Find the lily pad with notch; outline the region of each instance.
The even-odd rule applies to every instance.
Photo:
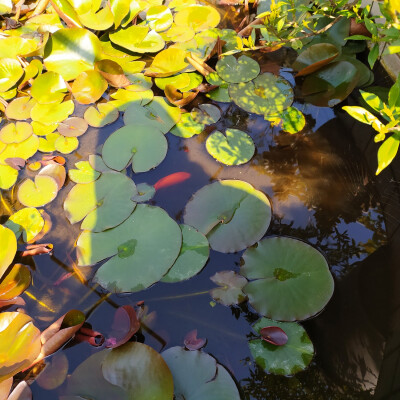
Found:
[[[250,281],[244,288],[244,292],[246,293],[253,308],[262,315],[275,320],[288,321],[304,320],[311,317],[321,311],[326,305],[333,294],[334,282],[325,257],[317,250],[303,241],[286,237],[272,237],[260,241],[257,247],[247,249],[243,256],[244,264],[239,272]]]
[[[137,202],[140,203],[146,202],[150,200],[155,196],[156,190],[153,186],[146,183],[139,183],[137,186],[138,195],[132,197],[132,200]]]
[[[36,208],[32,207],[28,207],[22,209],[18,211],[12,215],[10,217],[4,225],[13,231],[17,239],[22,235],[24,243],[30,243],[44,228],[45,222],[40,212]]]
[[[103,127],[110,124],[114,122],[118,119],[119,115],[118,109],[109,103],[97,103],[97,109],[93,106],[87,109],[84,114],[84,119],[90,126],[100,128],[98,127]]]
[[[71,169],[68,171],[68,175],[71,181],[82,184],[93,182],[100,177],[100,172],[96,171],[91,165],[89,161],[80,161],[75,163],[76,169]]]
[[[210,291],[210,295],[214,298],[213,299],[222,304],[227,306],[240,304],[248,298],[244,293],[242,289],[248,282],[245,278],[233,271],[222,271],[217,273],[210,278],[212,282],[216,283],[219,287],[215,288]]]
[[[197,123],[206,125],[213,124],[219,121],[221,117],[221,112],[219,108],[214,105],[210,104],[200,104],[198,108],[192,109],[191,114],[192,119]]]
[[[258,62],[247,56],[243,55],[237,59],[233,55],[229,55],[222,58],[218,61],[216,65],[216,69],[218,74],[225,82],[234,83],[248,82],[252,80],[258,76],[260,72],[260,67]]]
[[[55,199],[57,195],[58,191],[58,185],[55,179],[49,176],[43,175],[36,175],[34,182],[30,179],[24,180],[18,188],[18,192],[17,194],[19,202],[27,207],[41,207],[49,203]]]
[[[189,138],[199,134],[204,130],[205,126],[204,124],[197,122],[192,118],[191,113],[187,112],[182,114],[180,120],[170,131],[173,135],[184,138]]]

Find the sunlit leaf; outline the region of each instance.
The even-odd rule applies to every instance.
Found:
[[[392,162],[398,151],[400,143],[400,136],[397,132],[384,141],[378,150],[378,167],[376,172],[376,176],[377,175]]]
[[[53,103],[61,103],[65,96],[68,91],[64,80],[60,74],[55,72],[46,72],[35,79],[32,85],[31,90],[31,96],[35,99],[40,103],[44,104]]]
[[[32,120],[40,122],[43,124],[51,124],[64,121],[70,115],[74,112],[74,104],[72,100],[68,100],[60,104],[41,104],[37,103],[31,110],[31,116]]]
[[[141,73],[137,73],[133,74],[129,74],[129,77],[130,85],[126,87],[127,90],[134,91],[139,91],[137,92],[145,91],[151,89],[151,88],[153,84],[151,77],[148,77]]]
[[[167,29],[172,25],[173,21],[173,17],[171,11],[167,6],[163,5],[158,5],[150,7],[147,11],[146,16],[146,20],[149,24],[150,28],[155,30],[157,32],[165,31]]]
[[[204,124],[197,122],[192,118],[191,113],[183,113],[179,122],[171,129],[171,133],[176,136],[185,138],[189,138],[199,134],[204,130],[205,126]]]
[[[71,169],[68,171],[68,175],[71,180],[76,183],[82,183],[80,184],[89,183],[95,181],[100,175],[99,171],[94,170],[88,161],[80,161],[74,164],[78,169]]]
[[[0,58],[0,92],[4,92],[8,90],[17,83],[24,73],[22,68],[20,64],[16,59],[8,58]]]
[[[90,107],[85,111],[84,118],[89,125],[93,127],[102,127],[112,123],[118,119],[119,113],[118,109],[108,103],[97,103],[97,110],[94,106]]]
[[[35,100],[28,96],[23,96],[25,97],[20,97],[13,100],[7,107],[5,113],[8,119],[20,120],[22,121],[30,118],[30,114],[32,107],[36,104],[36,100]]]
[[[10,123],[4,126],[0,131],[0,141],[6,144],[15,144],[20,143],[26,140],[33,134],[33,130],[30,124],[26,122],[21,122],[19,121],[15,123]]]
[[[197,32],[204,30],[211,27],[215,27],[219,24],[220,20],[220,15],[217,10],[210,6],[196,5],[191,5],[180,10],[175,16],[175,22],[177,25],[186,26],[191,28]]]
[[[151,65],[146,71],[146,75],[161,77],[167,77],[175,74],[185,69],[189,64],[186,60],[186,51],[176,48],[169,48],[164,50],[163,50],[155,56]]]
[[[60,123],[44,124],[38,121],[32,121],[31,124],[34,134],[42,136],[45,136],[55,131]]]
[[[58,125],[58,131],[62,136],[71,137],[78,137],[82,135],[86,132],[88,128],[88,124],[87,123],[83,118],[76,117],[72,117],[65,120]]]
[[[79,144],[79,140],[75,137],[65,137],[61,135],[54,141],[54,146],[56,150],[63,154],[69,154],[76,150],[78,148]]]
[[[2,245],[0,248],[0,279],[4,273],[12,262],[15,256],[17,249],[17,241],[15,235],[12,230],[4,226],[0,225],[0,237]]]
[[[77,101],[82,104],[88,104],[96,102],[104,93],[108,86],[107,81],[103,77],[98,71],[86,71],[79,74],[75,80],[72,85],[72,93]]]
[[[28,207],[20,210],[13,214],[8,220],[5,225],[6,226],[13,231],[17,238],[18,238],[22,235],[24,243],[30,243],[42,230],[44,227],[45,222],[40,212],[35,208]]]
[[[28,179],[24,180],[19,187],[17,195],[19,202],[27,207],[41,207],[49,203],[54,200],[57,195],[58,189],[57,181],[53,178],[48,176],[41,176],[39,175],[35,177],[35,181]]]
[[[0,163],[6,164],[6,159],[11,158],[21,158],[25,160],[31,157],[37,152],[39,144],[39,138],[35,135],[31,134],[27,139],[21,142],[17,143],[12,143],[8,144],[4,150],[0,154]]]
[[[130,5],[131,1],[129,0],[111,0],[110,5],[111,3],[111,8],[113,16],[114,16],[114,21],[115,29],[117,29],[120,25],[125,16],[130,12]]]
[[[107,3],[103,8],[97,11],[91,10],[84,14],[80,14],[79,17],[80,20],[83,25],[88,28],[99,31],[106,30],[112,26],[114,22],[114,17],[110,8]]]
[[[13,299],[20,295],[28,288],[31,283],[31,274],[29,269],[27,266],[20,264],[15,264],[10,270],[2,279],[0,285],[0,306],[2,301],[9,300]]]
[[[41,137],[39,140],[39,151],[42,152],[52,152],[56,150],[55,145],[56,140],[58,140],[61,136],[60,134],[56,133],[50,133],[45,136],[45,138]]]
[[[38,174],[40,176],[49,176],[53,178],[57,183],[58,189],[60,190],[63,186],[65,182],[66,176],[66,172],[65,167],[57,163],[52,163],[54,164],[49,164],[43,167]]]
[[[100,73],[107,81],[111,86],[119,88],[120,87],[125,87],[130,84],[130,80],[125,76],[122,68],[117,62],[110,60],[105,59],[103,60],[97,61],[95,65],[95,69],[100,72]]]
[[[4,165],[0,164],[0,188],[6,190],[13,186],[17,180],[18,175],[18,171],[11,167],[7,165]]]
[[[196,122],[202,124],[207,125],[216,123],[221,117],[221,112],[219,108],[211,104],[201,104],[200,103],[199,108],[196,108],[192,109],[191,114],[192,119]]]
[[[243,55],[237,59],[234,56],[230,55],[224,57],[217,62],[216,67],[217,72],[220,77],[225,81],[231,83],[236,83],[247,82],[257,77],[260,72],[260,67],[258,62],[247,56]]]
[[[185,42],[193,39],[195,35],[195,34],[194,30],[186,26],[176,25],[177,24],[172,24],[170,28],[166,31],[161,33],[161,35],[164,39],[166,41],[170,41],[175,43],[178,42]]]

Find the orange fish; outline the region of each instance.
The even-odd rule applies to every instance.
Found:
[[[178,184],[190,178],[191,174],[187,172],[177,172],[166,176],[162,178],[154,184],[154,188],[157,190],[177,184]]]

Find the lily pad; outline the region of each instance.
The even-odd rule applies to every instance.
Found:
[[[72,93],[77,101],[82,104],[88,104],[93,103],[100,99],[103,94],[108,86],[107,81],[103,77],[98,71],[84,71],[78,75],[72,85]]]
[[[8,58],[0,58],[0,92],[5,92],[14,86],[19,80],[23,75],[24,72],[20,64],[16,59]]]
[[[83,25],[88,28],[99,31],[106,30],[112,26],[114,22],[114,17],[111,9],[107,3],[103,8],[97,11],[91,10],[85,13],[80,13],[79,18]]]
[[[0,302],[13,299],[22,294],[29,286],[31,282],[31,274],[29,269],[27,266],[20,264],[15,264],[5,276],[5,277],[1,279],[0,288]]]
[[[225,135],[218,131],[214,132],[207,138],[206,145],[207,151],[218,161],[226,165],[238,165],[246,163],[251,159],[255,151],[254,143],[251,137],[244,132],[236,129],[227,129]]]
[[[197,350],[193,351],[187,351],[180,347],[172,347],[161,354],[168,366],[172,374],[174,382],[174,394],[177,399],[194,400],[200,399],[215,400],[240,400],[240,396],[238,390],[234,381],[226,369],[221,365],[212,357],[206,353]]]
[[[45,176],[49,176],[53,178],[54,178],[57,183],[58,187],[58,190],[61,190],[65,182],[66,178],[66,171],[64,166],[57,163],[52,163],[54,164],[49,164],[43,167],[38,174],[38,175]]]
[[[237,59],[233,55],[229,55],[222,58],[217,62],[216,67],[217,72],[220,77],[225,81],[231,83],[237,83],[246,82],[250,81],[258,76],[260,72],[260,67],[258,62],[247,56],[243,55]]]
[[[186,52],[178,48],[169,48],[162,51],[156,55],[152,63],[146,72],[147,75],[159,77],[167,77],[175,74],[185,69],[189,64],[186,60]]]
[[[32,108],[36,103],[36,100],[28,96],[20,97],[13,100],[7,107],[5,113],[8,119],[20,120],[22,121],[30,118],[30,112]]]
[[[166,274],[175,261],[179,254],[182,241],[182,236],[180,228],[174,220],[170,218],[166,212],[160,208],[142,204],[138,204],[130,217],[120,225],[115,228],[100,233],[84,232],[79,236],[77,243],[78,265],[92,265],[107,258],[112,257],[100,267],[95,276],[95,280],[102,286],[112,292],[131,292],[140,291],[158,281]]]
[[[2,244],[0,248],[0,279],[4,273],[12,262],[15,256],[17,249],[17,241],[14,232],[8,228],[4,226],[0,225],[0,238]]]
[[[184,138],[189,138],[199,134],[205,129],[205,125],[197,122],[192,118],[191,113],[183,113],[180,120],[170,131],[173,135]]]
[[[313,357],[314,352],[314,348],[312,343],[306,332],[302,326],[293,322],[278,322],[266,318],[262,318],[253,325],[253,329],[260,335],[263,328],[270,326],[275,326],[282,329],[286,334],[288,339],[286,344],[279,346],[271,344],[260,338],[249,341],[249,347],[252,355],[258,365],[268,373],[280,375],[293,375],[305,369],[310,363]]]
[[[212,276],[210,279],[220,287],[211,290],[210,293],[214,300],[218,301],[218,302],[227,306],[239,304],[247,299],[247,297],[242,290],[244,286],[248,283],[247,280],[233,271],[221,271]]]
[[[19,187],[17,196],[20,203],[28,207],[41,207],[49,203],[55,199],[57,195],[58,191],[58,186],[56,181],[54,178],[47,176],[42,176],[38,175],[35,177],[35,181],[28,179],[24,180]]]
[[[311,246],[299,240],[285,237],[274,237],[262,240],[257,247],[246,250],[243,256],[244,264],[241,268],[241,274],[251,281],[244,287],[244,292],[248,295],[250,304],[262,315],[276,320],[291,321],[306,319],[316,314],[324,308],[333,294],[334,282],[326,260],[322,254]]]
[[[79,144],[79,140],[75,137],[65,137],[61,135],[54,141],[54,146],[56,150],[63,154],[69,154],[76,150],[78,148]]]
[[[151,200],[154,196],[156,192],[156,190],[153,186],[146,183],[141,183],[137,185],[137,189],[138,193],[137,195],[132,197],[132,200],[137,202],[140,203],[145,202]]]
[[[119,116],[119,110],[112,105],[108,103],[98,103],[96,108],[92,106],[87,109],[84,114],[84,118],[89,125],[93,127],[102,127],[112,123],[116,121]]]
[[[2,189],[6,190],[10,188],[14,185],[17,180],[18,176],[18,171],[8,165],[4,165],[0,164],[0,189]]]
[[[4,225],[13,231],[17,239],[22,235],[24,243],[30,243],[44,228],[45,222],[40,212],[36,208],[28,207],[20,210],[13,214]]]
[[[82,118],[74,117],[72,117],[65,120],[58,125],[58,131],[62,136],[69,137],[78,137],[82,135],[87,131],[88,127],[88,125],[86,121]]]
[[[263,237],[270,223],[271,215],[271,206],[267,197],[261,192],[255,189],[249,184],[243,181],[235,180],[221,180],[205,186],[196,192],[186,206],[184,216],[184,223],[194,227],[207,236],[212,249],[226,253],[238,252],[252,245]]]
[[[124,71],[122,67],[116,62],[111,60],[104,59],[96,62],[95,67],[96,69],[111,86],[119,88],[128,86],[130,83],[129,79],[124,75]]]
[[[173,395],[173,380],[172,375],[166,363],[161,355],[149,346],[138,342],[128,342],[108,353],[104,359],[102,365],[103,375],[107,381],[124,389],[129,395],[131,399],[146,400],[146,399],[171,400]]]
[[[15,123],[10,123],[4,126],[0,131],[0,141],[6,144],[20,143],[26,140],[33,134],[33,130],[30,124],[26,122],[21,122],[19,121]]]
[[[71,224],[73,224],[82,220],[81,228],[95,232],[100,232],[114,227],[120,224],[129,217],[135,207],[136,203],[131,201],[131,197],[137,194],[136,186],[132,180],[126,176],[122,174],[114,172],[104,172],[98,180],[87,183],[79,183],[73,187],[68,194],[64,204],[64,209]]]
[[[140,91],[138,92],[145,91],[151,89],[152,85],[153,85],[151,77],[148,77],[141,73],[137,73],[133,74],[129,74],[129,79],[131,83],[127,88],[127,90],[134,91]]]
[[[172,25],[173,21],[173,17],[171,11],[167,6],[163,5],[156,5],[150,7],[147,11],[146,15],[146,19],[151,29],[153,29],[157,32],[165,31]]]
[[[178,257],[174,264],[168,272],[163,278],[162,281],[171,283],[186,280],[194,276],[200,272],[207,262],[209,255],[209,244],[207,238],[201,233],[194,228],[187,225],[180,225],[182,233],[182,246]]]
[[[182,73],[180,74],[169,77],[161,78],[155,78],[155,83],[157,87],[163,90],[164,90],[167,85],[173,85],[175,88],[180,89],[190,84],[190,77],[188,73]]]
[[[167,153],[168,147],[168,143],[163,133],[155,128],[148,125],[141,125],[131,124],[119,129],[109,136],[103,146],[102,155],[103,159],[107,166],[115,170],[120,171],[127,167],[132,162],[132,170],[137,173],[149,171],[159,165],[164,159]]]
[[[45,138],[41,137],[40,136],[39,143],[39,148],[38,148],[40,152],[52,152],[56,150],[55,145],[56,140],[58,140],[61,136],[60,134],[56,133],[51,133],[45,136]]]
[[[82,184],[93,182],[100,177],[100,172],[94,170],[89,161],[80,161],[74,164],[78,169],[71,169],[68,171],[68,175],[71,181]]]
[[[32,120],[40,122],[44,124],[51,124],[63,121],[69,117],[74,111],[75,106],[72,100],[68,100],[60,104],[43,104],[37,103],[31,110],[31,116]]]
[[[197,5],[191,5],[180,10],[175,16],[174,20],[177,25],[185,26],[190,28],[197,32],[210,28],[215,27],[219,24],[221,18],[219,12],[211,6]]]
[[[32,121],[31,125],[33,129],[34,134],[38,135],[39,136],[46,136],[51,133],[52,133],[56,130],[59,125],[59,123],[55,123],[47,125],[37,121]]]
[[[281,114],[282,122],[282,129],[287,132],[292,134],[300,132],[304,128],[306,121],[303,113],[294,107],[289,107]]]
[[[229,94],[232,100],[240,107],[246,111],[258,114],[275,114],[283,111],[291,105],[294,97],[292,88],[289,82],[282,78],[268,72],[260,75],[252,81],[244,83],[234,84],[229,84]]]
[[[42,104],[57,103],[61,103],[68,91],[67,87],[63,78],[59,73],[54,72],[50,71],[43,74],[37,77],[34,81],[31,87],[31,96],[35,99]]]
[[[31,157],[37,152],[39,145],[39,138],[35,135],[31,134],[27,139],[21,142],[17,143],[12,143],[8,144],[4,150],[0,154],[0,164],[6,164],[6,159],[11,158],[21,158],[25,160]]]
[[[229,94],[228,85],[221,85],[221,86],[217,88],[206,94],[206,97],[210,98],[212,100],[219,102],[231,102],[231,99]]]
[[[199,108],[195,108],[191,110],[191,115],[194,121],[201,124],[207,125],[216,123],[221,117],[221,112],[219,108],[211,104],[201,104],[200,103]]]
[[[53,71],[59,73],[67,81],[77,78],[80,73],[88,70],[92,70],[95,62],[99,57],[101,53],[101,45],[99,39],[93,33],[88,30],[80,28],[59,29],[59,30],[53,34],[46,44],[44,56],[44,63],[48,71]]]

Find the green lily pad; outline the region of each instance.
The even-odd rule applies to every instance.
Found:
[[[17,249],[17,240],[13,231],[6,227],[0,225],[0,241],[2,245],[0,247],[0,279],[4,273],[12,262],[15,256]]]
[[[137,185],[137,189],[138,193],[137,195],[132,197],[132,200],[139,203],[145,202],[151,200],[154,196],[156,192],[155,187],[146,183],[141,183]]]
[[[209,256],[209,244],[207,238],[193,227],[186,225],[180,225],[182,233],[182,246],[179,255],[174,264],[161,281],[170,283],[177,282],[189,279],[199,273],[205,265]]]
[[[127,167],[132,162],[132,170],[137,173],[149,171],[159,165],[164,159],[167,153],[168,147],[168,143],[163,133],[153,127],[150,129],[149,125],[141,125],[131,124],[119,129],[109,136],[103,146],[102,155],[103,159],[107,166],[115,170],[120,171]]]
[[[74,186],[68,194],[64,203],[64,209],[71,224],[77,223],[82,220],[81,229],[89,230],[95,232],[100,232],[114,227],[126,220],[135,208],[136,203],[131,200],[131,197],[137,194],[136,186],[132,180],[126,176],[122,174],[114,172],[106,172],[102,174],[98,180],[87,183],[79,183]]]
[[[201,124],[207,125],[216,123],[221,117],[221,112],[219,108],[211,104],[201,104],[200,103],[199,108],[195,108],[191,110],[191,115],[194,121]]]
[[[5,160],[8,158],[21,158],[26,160],[33,156],[37,152],[39,145],[39,139],[36,135],[32,135],[25,140],[19,143],[12,143],[8,144],[4,150],[0,154],[0,164],[6,164]]]
[[[276,115],[272,114],[266,115],[265,119],[270,121],[274,126],[282,122],[282,130],[291,134],[294,134],[299,132],[305,127],[306,121],[303,113],[294,107],[289,107],[281,113]]]
[[[249,248],[243,255],[244,264],[241,268],[241,274],[251,281],[244,287],[244,292],[248,295],[250,304],[262,315],[277,320],[290,321],[303,320],[316,314],[324,308],[333,294],[334,282],[326,260],[322,254],[311,246],[299,240],[283,237],[275,237],[262,240],[256,248]]]
[[[175,74],[185,69],[189,64],[186,60],[186,52],[178,48],[169,48],[164,50],[163,50],[155,56],[153,61],[149,68],[145,72],[151,76],[162,77],[167,77]]]
[[[296,76],[304,76],[314,72],[333,61],[339,54],[339,49],[335,45],[328,43],[319,43],[312,45],[300,53],[300,54],[295,61],[292,66],[294,70],[299,71]]]
[[[16,59],[8,58],[0,58],[0,92],[5,92],[14,86],[20,79],[23,75],[24,72],[20,64]]]
[[[29,243],[43,230],[45,222],[40,212],[36,208],[28,207],[20,210],[13,214],[6,222],[5,226],[12,230],[17,238],[17,239],[22,235],[24,243]]]
[[[67,81],[77,78],[80,73],[88,70],[92,70],[95,62],[99,57],[101,53],[101,45],[99,39],[91,32],[85,29],[79,28],[71,28],[67,29],[60,29],[51,36],[46,45],[44,56],[44,63],[48,71],[58,72]]]
[[[191,113],[183,113],[180,120],[170,131],[173,135],[184,138],[189,138],[199,134],[205,129],[205,125],[197,122],[192,118]]]
[[[10,119],[19,120],[23,121],[30,118],[30,114],[32,107],[36,104],[36,100],[28,96],[23,96],[25,97],[20,97],[13,100],[7,107],[5,113],[7,118]]]
[[[97,109],[93,106],[87,109],[84,114],[84,118],[89,125],[93,127],[102,127],[112,123],[116,121],[119,116],[119,110],[112,105],[108,103],[97,103]]]
[[[72,93],[77,101],[82,104],[88,104],[96,102],[101,97],[108,87],[107,81],[103,77],[98,71],[85,71],[80,73],[73,83],[72,86]]]
[[[82,184],[94,182],[95,180],[99,178],[100,174],[99,172],[93,169],[89,161],[82,161],[75,163],[76,169],[71,169],[67,172],[69,177],[73,182]]]
[[[149,127],[157,129],[165,133],[169,132],[174,125],[180,120],[181,116],[180,109],[177,107],[168,105],[164,98],[157,96],[149,104],[144,107],[140,107],[139,105],[132,105],[125,111],[124,118],[125,125],[140,124],[146,125]]]
[[[4,165],[0,164],[0,189],[2,189],[6,190],[10,188],[14,185],[17,180],[18,176],[18,171],[8,165]]]
[[[249,184],[243,181],[235,180],[221,180],[205,186],[196,192],[186,206],[184,216],[184,223],[194,227],[207,236],[210,243],[211,248],[217,251],[228,253],[239,251],[254,244],[263,237],[270,223],[271,215],[271,207],[268,198],[261,192],[255,189]]]
[[[137,92],[145,91],[151,89],[152,85],[153,85],[151,77],[148,77],[141,73],[137,73],[133,74],[129,74],[129,76],[128,77],[131,83],[126,89],[132,91],[139,91]]]
[[[239,304],[247,299],[247,296],[243,293],[243,288],[248,282],[247,280],[233,271],[222,271],[217,273],[210,278],[212,282],[216,283],[219,287],[215,288],[210,291],[210,295],[218,302],[227,306],[235,305]]]
[[[108,172],[112,171],[104,162],[101,156],[92,154],[90,156],[89,154],[88,160],[90,165],[95,171],[102,172]],[[78,182],[81,183],[83,182]]]
[[[198,350],[192,351],[187,351],[180,347],[172,347],[161,354],[168,366],[172,374],[174,382],[174,390],[175,398],[189,400],[198,400],[202,399],[213,400],[240,400],[240,396],[238,390],[234,381],[228,372],[222,365],[218,364],[216,360],[208,354]]]
[[[79,18],[83,25],[88,28],[94,30],[100,31],[109,29],[113,25],[114,21],[114,17],[110,7],[106,4],[103,8],[97,11],[91,10],[83,14],[83,13],[79,14]]]
[[[100,267],[95,276],[95,280],[102,286],[112,292],[131,292],[140,291],[158,281],[166,274],[175,261],[179,254],[182,241],[181,231],[177,223],[161,208],[138,204],[129,218],[117,227],[100,233],[84,232],[79,236],[77,243],[78,265],[92,265],[107,258],[112,257]]]
[[[157,32],[165,31],[172,25],[173,21],[173,17],[171,11],[167,6],[163,5],[157,5],[155,6],[151,6],[147,11],[146,15],[146,19],[151,29],[153,29]]]
[[[17,196],[20,203],[27,207],[41,207],[49,203],[55,199],[57,195],[58,191],[58,187],[57,183],[55,179],[51,177],[43,175],[38,175],[35,177],[35,181],[28,179],[24,180],[19,187]]]
[[[118,45],[133,52],[142,53],[152,53],[157,52],[163,49],[165,45],[165,41],[163,39],[156,31],[152,30],[149,33],[149,27],[133,25],[125,29],[121,29],[116,32],[109,35],[111,41],[117,45]]]
[[[262,318],[253,325],[253,328],[259,335],[262,328],[273,326],[280,328],[286,333],[288,340],[286,344],[279,346],[269,343],[262,339],[249,340],[249,347],[252,355],[258,365],[268,373],[290,376],[295,374],[305,369],[310,363],[313,357],[314,351],[313,345],[305,330],[300,324],[292,322],[280,322],[272,320],[266,318]]]
[[[44,124],[51,124],[64,121],[70,115],[74,112],[75,105],[71,99],[60,104],[43,104],[37,103],[31,110],[31,116],[32,120],[40,122]]]
[[[281,112],[291,105],[294,97],[292,88],[289,82],[282,78],[268,72],[260,75],[252,81],[244,83],[234,84],[229,84],[229,94],[232,100],[240,107],[246,111],[253,113],[264,115],[265,114],[273,114]]]
[[[258,62],[247,56],[243,55],[237,59],[233,55],[229,55],[222,58],[217,62],[216,67],[217,72],[220,77],[225,81],[231,83],[237,83],[246,82],[250,81],[258,76],[260,72],[260,67]]]
[[[219,23],[221,18],[219,12],[211,6],[197,5],[191,5],[182,9],[176,14],[174,19],[176,24],[179,25],[188,27],[192,29],[196,32],[202,31],[208,28],[216,27]]]
[[[0,131],[0,141],[6,144],[13,144],[20,143],[28,139],[33,134],[33,130],[30,124],[26,122],[21,122],[19,121],[15,123],[10,123],[4,126]]]
[[[374,82],[374,75],[372,71],[370,70],[368,66],[359,60],[354,56],[342,55],[338,57],[337,61],[347,61],[351,63],[357,69],[359,77],[356,88],[357,87],[362,87],[366,86],[368,87],[368,91],[370,90],[369,86]]]
[[[173,396],[173,380],[172,375],[166,363],[160,354],[150,347],[142,343],[136,342],[128,342],[108,353],[104,359],[102,365],[103,375],[107,381],[122,388],[127,391],[131,399],[144,399],[171,400]]]
[[[34,81],[31,87],[31,96],[35,99],[40,103],[44,104],[55,103],[61,103],[68,91],[67,87],[63,78],[59,73],[49,71],[37,77]]]
[[[223,85],[219,87],[206,94],[206,97],[210,98],[212,100],[219,102],[231,102],[231,99],[229,94],[228,85]]]
[[[255,151],[254,143],[251,137],[244,132],[236,129],[227,129],[225,135],[218,131],[214,132],[207,138],[206,145],[207,151],[218,161],[226,165],[238,165],[246,163],[251,159]]]
[[[302,87],[302,91],[305,101],[318,106],[325,107],[332,107],[338,104],[346,98],[353,90],[356,86],[359,80],[359,75],[356,67],[351,63],[347,61],[339,61],[330,64],[319,70],[307,76],[304,81]]]

